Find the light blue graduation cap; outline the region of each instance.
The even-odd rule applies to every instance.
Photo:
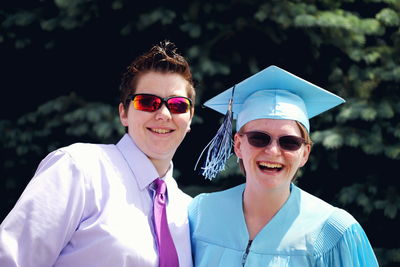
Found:
[[[281,119],[294,120],[300,122],[310,133],[310,128],[309,119],[346,101],[338,96],[307,81],[276,66],[270,66],[265,69],[255,74],[207,101],[204,105],[221,113],[226,115],[224,122],[217,134],[205,149],[209,149],[202,173],[205,177],[211,179],[215,177],[218,172],[224,169],[225,163],[231,154],[232,136],[231,121],[229,124],[229,118],[236,119],[236,127],[237,131],[248,122],[253,120],[266,118],[271,119]],[[228,139],[225,135],[229,135]]]

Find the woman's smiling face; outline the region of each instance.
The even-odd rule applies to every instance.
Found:
[[[258,189],[275,190],[288,190],[291,182],[297,170],[307,162],[310,151],[310,145],[304,143],[298,150],[290,151],[282,149],[277,142],[277,138],[281,136],[290,135],[301,137],[301,132],[296,122],[292,120],[262,119],[258,119],[249,122],[244,125],[240,132],[258,131],[268,133],[273,138],[272,142],[267,146],[260,149],[249,144],[246,135],[235,134],[235,152],[238,157],[242,159],[244,168],[246,172],[246,187],[250,186]]]

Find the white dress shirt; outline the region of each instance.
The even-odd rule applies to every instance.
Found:
[[[34,176],[12,210],[0,226],[0,267],[19,266],[23,267],[62,266],[78,267],[125,266],[158,267],[158,258],[152,219],[153,196],[152,183],[158,176],[156,169],[144,153],[139,150],[129,135],[125,134],[117,145],[106,145],[77,143],[57,150],[49,154],[40,164]],[[187,210],[191,198],[180,190],[172,176],[172,161],[171,166],[165,177],[168,197],[167,213],[169,226],[177,251],[181,267],[192,266]]]

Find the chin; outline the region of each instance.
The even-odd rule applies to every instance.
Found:
[[[259,184],[266,189],[272,190],[279,189],[285,189],[289,187],[290,186],[290,182],[287,181],[287,179],[283,180],[283,178],[277,177],[263,177],[259,179]]]
[[[176,150],[177,149],[173,149],[169,148],[164,150],[159,147],[155,147],[157,148],[151,149],[151,152],[148,154],[147,155],[152,158],[157,159],[167,159],[171,160]]]

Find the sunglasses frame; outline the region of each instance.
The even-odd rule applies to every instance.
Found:
[[[303,138],[298,136],[292,135],[285,135],[279,136],[275,138],[268,133],[267,132],[257,131],[247,131],[249,132],[245,132],[237,133],[241,136],[246,135],[248,143],[252,146],[256,148],[265,148],[271,145],[271,143],[275,140],[276,140],[278,145],[282,150],[289,151],[296,151],[300,149],[303,144],[307,144],[307,141]],[[253,135],[254,134],[258,134],[266,136],[270,137],[269,138],[269,142],[262,146],[258,146],[253,143],[251,143],[249,135]],[[290,137],[291,138],[300,144],[297,149],[289,149],[286,147],[281,145],[281,139],[286,137]]]
[[[138,93],[140,94],[130,94],[127,99],[128,101],[132,101],[133,102],[137,96],[149,96],[154,97],[161,100],[161,103],[159,107],[153,111],[149,111],[145,110],[137,109],[134,107],[137,110],[149,112],[154,112],[160,109],[162,107],[163,103],[171,113],[172,114],[182,114],[186,113],[192,109],[193,103],[192,105],[192,101],[190,98],[182,96],[173,96],[165,98],[152,94],[142,93]],[[187,111],[183,112],[174,112],[170,109],[168,101],[171,99],[175,99],[173,98],[183,98],[189,101],[189,105]]]

